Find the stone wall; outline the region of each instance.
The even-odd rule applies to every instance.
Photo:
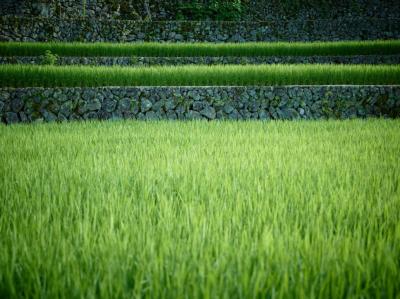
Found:
[[[168,1],[160,0],[70,0],[0,0],[0,15],[7,15],[29,17],[27,16],[46,17],[70,17],[83,16],[101,18],[127,19],[140,20],[146,19],[163,20],[171,20],[175,19],[175,15],[173,11],[176,6]]]
[[[183,18],[190,20],[198,20],[195,15],[186,15],[181,17],[180,4],[191,2],[191,0],[176,0],[172,1],[158,0],[0,0],[0,15],[55,17],[69,17],[84,16],[108,19],[112,18],[123,19],[163,21],[168,20],[177,20]],[[365,18],[373,17],[386,18],[400,18],[400,7],[397,0],[326,0],[322,1],[314,0],[299,0],[295,1],[287,0],[271,0],[267,1],[253,0],[242,0],[242,14],[236,15],[234,21],[258,21],[288,19],[328,18],[332,20],[341,17],[356,18],[360,17]],[[197,2],[211,2],[206,0],[197,0]]]
[[[0,88],[0,120],[5,123],[80,120],[101,119],[138,119],[143,120],[176,119],[187,120],[198,119],[213,120],[217,119],[242,120],[256,119],[260,120],[277,119],[302,119],[374,117],[400,117],[400,86],[293,86],[267,87],[119,87],[85,88]]]
[[[199,41],[218,42],[271,41],[317,41],[356,40],[395,39],[400,39],[400,19],[360,18],[340,18],[333,20],[307,20],[289,21],[283,19],[269,22],[140,22],[124,20],[84,18],[76,19],[35,18],[0,17],[0,41],[78,41],[93,42],[97,41],[122,42],[148,41],[193,42]]]
[[[400,55],[356,55],[352,56],[280,56],[258,57],[233,57],[228,56],[222,57],[135,57],[66,57],[58,57],[57,62],[58,65],[104,65],[109,66],[113,65],[130,66],[174,65],[201,64],[211,65],[222,64],[272,64],[277,63],[288,64],[286,63],[297,64],[324,63],[337,64],[400,64]],[[0,64],[41,64],[44,60],[43,56],[34,56],[30,57],[0,57]]]

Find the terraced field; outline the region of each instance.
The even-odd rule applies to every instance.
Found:
[[[62,56],[144,56],[179,57],[218,56],[326,56],[330,55],[334,56],[347,55],[389,55],[400,54],[400,41],[396,40],[390,40],[386,41],[350,41],[328,42],[270,42],[226,43],[156,43],[152,42],[140,43],[77,43],[63,43],[55,42],[51,43],[13,42],[0,42],[0,56],[34,56],[43,55],[46,51],[50,51],[55,54]]]
[[[64,87],[121,86],[252,86],[256,85],[260,86],[271,85],[275,86],[284,85],[341,85],[345,84],[362,85],[394,85],[400,83],[400,66],[334,65],[285,65],[251,66],[182,66],[146,67],[136,68],[114,67],[64,66],[31,66],[7,65],[0,68],[0,86],[7,87]]]
[[[336,298],[398,298],[400,291],[400,218],[400,122],[400,105],[400,41],[390,40],[361,42],[267,43],[137,43],[123,44],[101,43],[0,43],[0,297],[9,298]],[[321,120],[330,119],[364,118],[349,120]],[[291,64],[295,56],[301,64]],[[147,66],[139,66],[144,58]],[[100,122],[109,118],[116,122]]]

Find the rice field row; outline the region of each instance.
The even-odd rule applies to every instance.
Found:
[[[372,55],[393,55],[400,54],[400,40],[389,40],[387,41],[350,41],[328,42],[269,42],[227,43],[154,43],[150,42],[136,43],[122,43],[118,44],[110,43],[63,43],[15,42],[0,42],[0,56],[37,56],[42,55],[48,50],[60,56],[105,56],[109,57],[122,56],[135,56],[152,57],[156,56],[165,57],[179,57],[208,56],[212,57],[225,56],[327,56]]]
[[[317,298],[398,298],[400,291],[400,130],[400,120],[264,122],[103,122],[0,126],[0,298]]]
[[[105,86],[235,86],[258,85],[335,85],[350,84],[361,85],[376,84],[389,85],[400,84],[400,65],[324,65],[252,65],[238,66],[234,65],[204,66],[200,65],[178,66],[140,67],[135,68],[125,67],[57,66],[11,65],[0,66],[0,87],[54,87]]]

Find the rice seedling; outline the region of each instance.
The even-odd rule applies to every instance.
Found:
[[[396,298],[400,295],[400,183],[400,120],[355,120],[349,121],[270,122],[103,122],[0,126],[0,297],[7,298],[315,298]]]
[[[349,41],[327,42],[258,42],[236,43],[155,43],[151,42],[137,43],[80,43],[78,42],[66,43],[55,42],[51,43],[29,42],[0,42],[0,56],[40,56],[49,51],[60,56],[167,56],[175,57],[198,56],[308,56],[317,55],[321,56],[330,55],[334,56],[347,55],[389,55],[400,54],[400,40],[377,41]]]
[[[0,69],[0,86],[5,87],[62,87],[85,86],[199,86],[226,85],[232,86],[261,85],[290,85],[357,84],[361,85],[370,84],[400,84],[400,67],[395,65],[257,65],[236,66],[232,65],[204,66],[200,65],[180,66],[163,66],[131,68],[127,67],[55,66],[10,65],[2,65]]]

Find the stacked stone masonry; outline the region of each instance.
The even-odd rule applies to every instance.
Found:
[[[180,19],[179,3],[188,3],[188,0],[177,0],[171,1],[157,0],[63,0],[1,0],[0,5],[0,15],[55,17],[68,17],[85,16],[99,18],[129,19],[140,20],[146,19],[155,20],[175,20]],[[243,9],[238,20],[261,20],[278,20],[284,18],[294,18],[298,19],[311,18],[327,18],[334,19],[345,16],[349,18],[364,17],[362,18],[374,17],[387,18],[400,17],[400,8],[397,0],[340,0],[320,1],[319,5],[315,5],[316,1],[286,1],[272,0],[268,1],[252,0],[245,0],[243,4]],[[195,0],[206,4],[209,0]],[[185,16],[191,19],[196,16]]]
[[[1,121],[8,124],[22,122],[40,122],[86,120],[126,119],[153,120],[192,120],[196,119],[213,120],[243,120],[296,119],[321,119],[332,118],[337,119],[379,117],[400,117],[400,86],[293,86],[271,87],[263,87],[112,87],[90,88],[4,88],[0,89],[0,117]]]
[[[92,42],[130,42],[147,41],[160,42],[164,41],[175,42],[239,42],[262,41],[320,41],[355,40],[400,39],[400,19],[362,18],[339,18],[331,20],[326,19],[302,20],[289,21],[284,19],[274,21],[252,22],[179,22],[175,21],[157,22],[141,22],[126,20],[84,18],[74,19],[40,18],[24,18],[8,16],[0,18],[0,41],[64,41],[69,42],[73,41]]]

